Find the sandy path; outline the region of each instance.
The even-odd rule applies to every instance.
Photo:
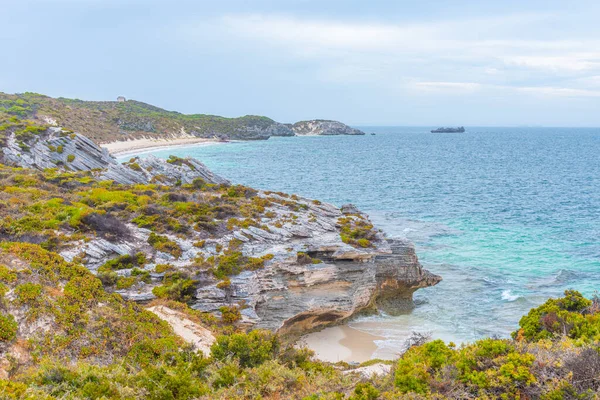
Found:
[[[215,337],[209,330],[190,320],[182,313],[164,306],[154,306],[147,309],[162,319],[169,323],[175,333],[188,343],[192,344],[196,349],[208,356],[210,355],[210,348],[215,341]]]

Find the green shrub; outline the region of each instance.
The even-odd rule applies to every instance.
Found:
[[[152,292],[156,297],[161,298],[184,302],[190,301],[195,292],[195,281],[189,278],[184,274],[180,272],[166,272],[163,282],[163,285],[153,288]]]
[[[72,304],[78,304],[84,307],[89,306],[103,298],[104,290],[101,281],[95,277],[90,275],[86,275],[88,276],[76,277],[70,280],[65,286],[63,291],[66,300]]]
[[[16,281],[17,279],[17,273],[13,270],[4,265],[0,265],[0,281],[8,283],[12,283]]]
[[[70,153],[67,157],[67,162],[73,162],[75,159],[75,155],[71,154]]]
[[[132,346],[131,350],[128,352],[127,357],[134,362],[142,366],[147,366],[156,361],[166,354],[177,352],[179,348],[178,343],[172,338],[162,338],[153,340],[149,339],[141,341]]]
[[[129,288],[135,284],[137,280],[135,277],[131,276],[129,277],[118,277],[117,281],[116,282],[116,288],[120,290]]]
[[[141,267],[147,263],[146,258],[143,253],[139,252],[134,255],[127,254],[119,256],[113,259],[108,261],[98,268],[98,272],[103,273],[108,273],[108,272],[126,269],[132,269],[136,267]]]
[[[241,313],[238,307],[234,306],[223,306],[218,309],[221,313],[221,319],[224,323],[231,324],[241,320]]]
[[[224,279],[229,276],[236,275],[245,270],[255,270],[263,268],[265,260],[271,259],[273,255],[266,255],[260,258],[249,257],[245,256],[239,251],[231,251],[229,248],[224,254],[212,259],[216,267],[212,269],[214,276],[220,279]]]
[[[18,329],[18,325],[13,316],[9,314],[5,315],[0,314],[0,341],[5,342],[13,340],[16,336],[17,331]]]
[[[155,267],[155,272],[158,273],[163,273],[174,269],[174,266],[170,264],[157,264]]]
[[[595,341],[600,340],[600,313],[597,306],[591,307],[593,302],[583,297],[578,291],[566,290],[564,298],[550,299],[540,306],[530,310],[528,314],[522,317],[519,323],[520,329],[512,334],[514,338],[536,341],[562,335],[566,335],[573,339],[580,339],[584,341]]]
[[[373,228],[372,224],[361,216],[352,217],[348,216],[338,218],[338,223],[340,227],[340,236],[343,242],[354,246],[366,248],[372,246],[371,241],[376,238],[376,232]]]
[[[34,305],[38,303],[41,298],[43,290],[42,285],[28,282],[16,286],[14,291],[16,298],[17,303],[20,304]]]
[[[411,392],[423,394],[429,392],[429,381],[435,371],[450,360],[454,352],[441,340],[436,340],[421,346],[410,348],[398,362],[395,375],[395,385],[401,392],[406,393]]]
[[[148,243],[154,248],[158,251],[168,253],[172,255],[176,258],[178,258],[182,255],[182,251],[178,244],[165,236],[158,235],[152,231],[148,239]]]
[[[361,383],[357,384],[355,388],[354,393],[348,400],[378,400],[380,393],[371,383],[365,382],[367,383]]]
[[[248,333],[236,333],[228,336],[224,335],[219,336],[211,348],[211,354],[215,359],[223,361],[227,359],[233,359],[238,361],[241,367],[245,368],[250,367],[255,367],[275,357],[278,353],[280,345],[276,335],[267,331],[255,330]]]

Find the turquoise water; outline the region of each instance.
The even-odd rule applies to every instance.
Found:
[[[566,288],[575,288],[590,296],[600,284],[600,129],[542,128],[470,128],[465,134],[431,134],[427,128],[367,127],[363,130],[378,134],[359,137],[313,137],[273,138],[265,142],[246,142],[200,147],[179,148],[154,152],[160,158],[171,154],[197,157],[216,172],[236,182],[259,188],[296,193],[341,205],[350,201],[371,215],[372,219],[391,236],[406,237],[414,241],[422,264],[445,279],[438,286],[418,291],[415,295],[417,306],[412,313],[398,317],[378,316],[359,318],[351,326],[387,337],[378,343],[383,352],[397,347],[412,330],[430,331],[434,337],[461,342],[488,336],[506,336],[517,327],[520,316],[549,297],[560,295]]]

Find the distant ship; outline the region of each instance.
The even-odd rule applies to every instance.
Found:
[[[371,133],[371,135],[376,135],[376,133]]]
[[[461,126],[462,127],[454,128],[440,128],[432,130],[431,129],[431,133],[461,133],[465,132],[465,128]]]

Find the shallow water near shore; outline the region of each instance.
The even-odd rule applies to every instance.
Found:
[[[153,152],[155,156],[166,157],[170,154],[196,157],[217,173],[235,182],[263,189],[295,193],[340,205],[352,202],[368,213],[376,224],[391,236],[407,237],[415,243],[421,264],[444,279],[438,286],[415,292],[416,307],[411,313],[396,317],[381,315],[357,318],[349,323],[352,328],[384,338],[376,341],[375,357],[390,354],[400,348],[411,331],[430,331],[433,337],[456,342],[465,342],[492,335],[506,337],[516,328],[522,315],[551,296],[559,296],[566,288],[574,288],[589,296],[600,286],[600,129],[550,128],[469,128],[463,134],[431,134],[428,128],[384,127],[363,128],[377,135],[358,136],[273,138],[267,141],[234,143],[218,146],[167,149]]]

